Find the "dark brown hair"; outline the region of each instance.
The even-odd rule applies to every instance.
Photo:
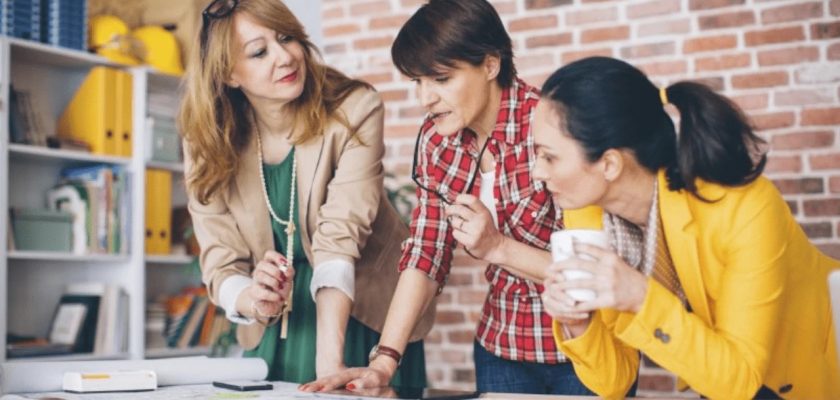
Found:
[[[511,87],[516,75],[511,40],[496,10],[486,0],[430,0],[427,4],[423,5],[401,28],[391,48],[392,60],[401,73],[409,77],[432,76],[440,73],[440,67],[454,67],[454,61],[461,61],[476,66],[480,65],[488,55],[499,56],[501,63],[497,81],[502,88]]]

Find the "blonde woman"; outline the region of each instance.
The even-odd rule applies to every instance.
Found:
[[[269,365],[269,379],[303,383],[354,366],[366,366],[369,353],[377,342],[396,282],[401,242],[408,233],[383,191],[383,108],[379,95],[363,82],[352,80],[317,60],[317,51],[308,40],[301,24],[283,3],[275,0],[216,1],[206,7],[197,48],[191,56],[179,123],[185,138],[189,207],[201,249],[201,269],[212,300],[224,309],[229,319],[240,324],[236,336],[248,355],[262,357]],[[414,387],[426,385],[422,338],[431,326],[431,310],[412,333],[412,342],[393,384]]]

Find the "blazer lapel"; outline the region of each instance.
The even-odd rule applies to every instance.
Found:
[[[321,162],[323,156],[324,136],[320,135],[304,143],[296,145],[297,181],[296,187],[299,194],[298,201],[298,216],[300,225],[302,242],[305,251],[310,259],[312,259],[311,250],[311,237],[312,233],[309,227],[315,227],[317,218],[317,210],[311,210],[312,193],[315,182],[317,169]],[[326,187],[326,183],[322,186]]]
[[[685,294],[693,311],[707,321],[711,322],[711,317],[699,260],[697,245],[696,227],[693,223],[693,217],[686,198],[691,195],[684,191],[668,191],[668,184],[663,170],[659,174],[659,200],[660,214],[663,221],[663,226],[668,247]]]
[[[243,207],[252,223],[240,228],[245,228],[241,233],[246,239],[246,243],[256,243],[258,254],[253,255],[257,261],[262,259],[264,252],[274,248],[269,212],[265,200],[264,184],[260,176],[258,151],[254,134],[246,146],[239,162],[236,184]]]

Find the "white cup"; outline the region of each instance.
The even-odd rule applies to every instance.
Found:
[[[574,243],[583,243],[593,245],[606,249],[610,248],[607,234],[601,230],[572,229],[553,232],[551,236],[551,245],[552,257],[555,262],[562,261],[575,256]],[[568,296],[578,301],[590,301],[595,299],[596,294],[593,290],[587,289],[570,289],[565,292]],[[567,280],[575,280],[589,278],[593,277],[591,273],[581,270],[568,269],[563,271],[564,278]],[[592,258],[586,255],[580,255],[579,258],[592,260]]]

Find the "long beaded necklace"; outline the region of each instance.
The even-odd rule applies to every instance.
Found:
[[[278,217],[271,204],[266,187],[266,182],[264,174],[261,135],[259,124],[255,122],[257,133],[258,156],[261,185],[266,205],[273,220],[279,224],[286,226],[285,231],[287,235],[286,256],[289,265],[294,265],[294,233],[296,229],[294,221],[294,210],[296,194],[296,156],[294,152],[292,155],[292,174],[290,188],[290,202],[288,220],[284,220]],[[289,316],[292,310],[292,299],[294,290],[294,286],[292,286],[280,315],[282,317],[280,338],[284,339],[287,337]],[[279,266],[284,275],[287,271],[287,266]],[[293,285],[293,281],[287,283]]]

